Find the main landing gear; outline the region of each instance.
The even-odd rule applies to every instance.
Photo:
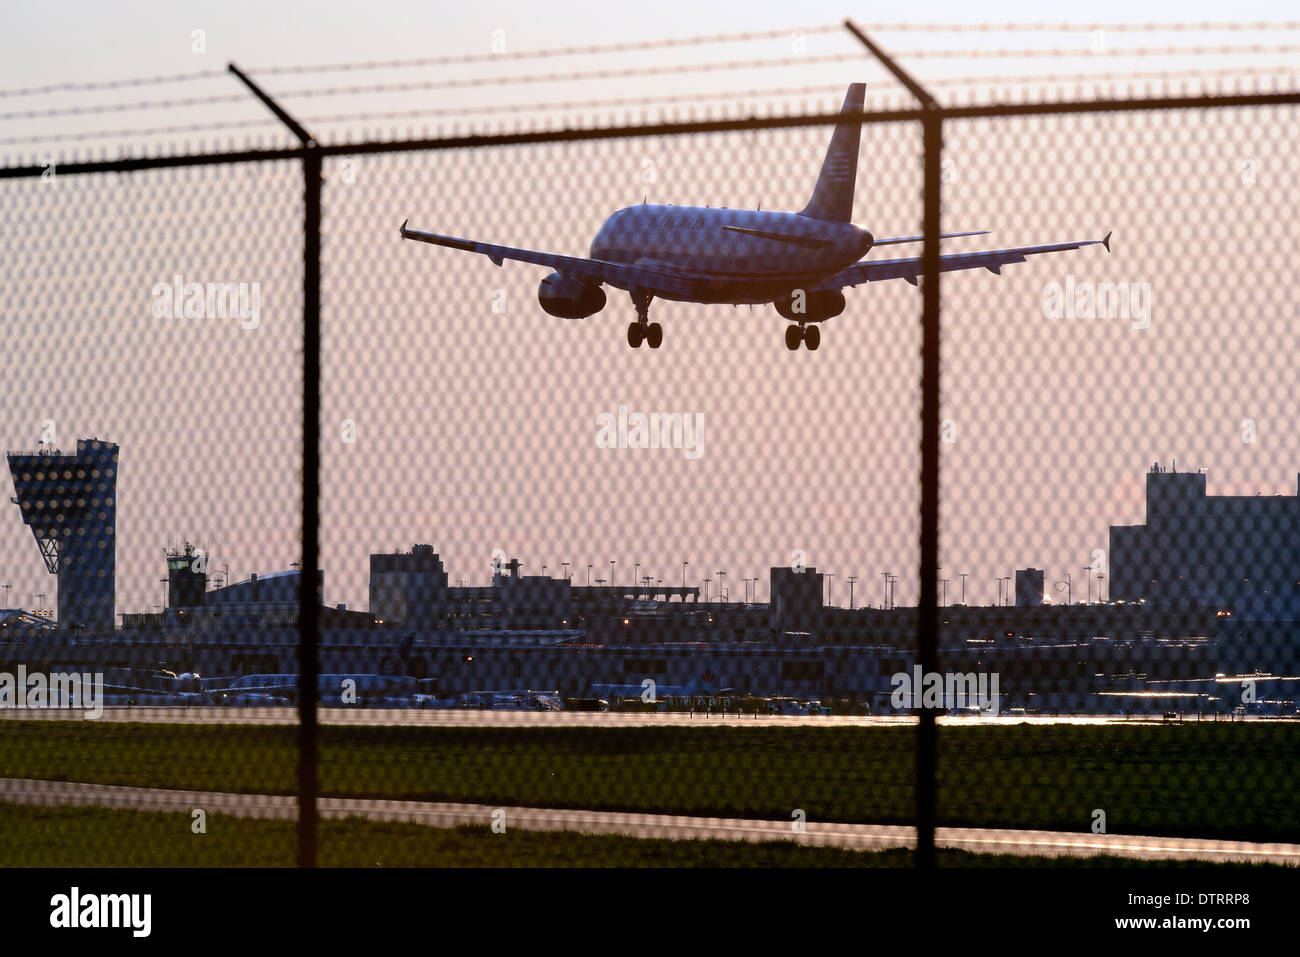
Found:
[[[651,294],[639,291],[635,291],[630,294],[637,313],[637,319],[628,326],[627,337],[629,346],[633,348],[639,348],[643,341],[648,344],[651,349],[657,349],[662,345],[663,331],[660,323],[649,323],[648,318],[648,311],[650,303],[653,298]]]
[[[802,341],[810,351],[816,351],[820,344],[820,330],[816,325],[792,324],[786,330],[785,339],[787,350],[796,351]]]

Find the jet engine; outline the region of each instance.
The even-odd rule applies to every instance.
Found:
[[[547,313],[560,318],[571,319],[585,318],[601,310],[606,303],[606,295],[600,287],[576,278],[564,276],[557,272],[553,272],[544,278],[539,285],[538,294],[539,303]]]
[[[806,293],[802,301],[803,312],[794,311],[797,299],[777,300],[774,304],[780,316],[795,322],[818,322],[838,315],[846,308],[846,299],[840,290],[821,290]]]

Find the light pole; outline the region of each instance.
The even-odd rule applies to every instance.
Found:
[[[1070,574],[1066,573],[1065,579],[1059,581],[1054,584],[1054,589],[1058,591],[1064,590],[1062,588],[1063,584],[1067,593],[1067,605],[1072,605],[1072,582]]]
[[[836,573],[827,573],[828,594],[827,603],[827,607],[833,607],[833,579]]]
[[[609,583],[612,590],[615,585],[615,576],[614,578],[615,565],[616,563],[614,559],[609,562],[611,571],[610,572]]]
[[[1087,602],[1088,606],[1092,603],[1091,588],[1092,566],[1090,565],[1083,566],[1086,573],[1087,587]]]
[[[885,570],[882,574],[884,585],[884,596],[882,604],[882,610],[888,610],[889,604],[889,584],[891,573]]]
[[[591,587],[591,577],[592,563],[588,563],[587,568],[587,587]]]
[[[891,573],[888,580],[889,590],[889,605],[891,610],[895,608],[896,604],[894,587],[899,577]]]
[[[1103,582],[1105,578],[1105,574],[1102,572],[1097,572],[1098,584],[1098,603],[1105,603],[1103,588]]]
[[[947,604],[946,599],[946,586],[950,579],[944,578],[939,580],[942,586],[942,595],[941,604],[946,607]]]
[[[707,605],[709,598],[709,585],[712,579],[710,578],[703,578],[704,590],[704,600]]]
[[[685,601],[686,577],[686,570],[689,563],[688,561],[683,561],[682,582],[683,593],[682,600]]]
[[[9,584],[5,584],[1,587],[3,587],[5,591],[5,606],[3,607],[9,608],[9,596],[10,590],[12,586]]]
[[[726,574],[725,570],[718,570],[717,574],[719,582],[719,599],[722,601],[728,601],[725,589],[725,580]]]
[[[633,581],[634,587],[634,599],[639,599],[640,595],[637,589],[640,580],[639,571],[639,563],[634,563],[634,577]]]
[[[563,575],[567,583],[569,579],[567,568],[568,569],[570,562],[562,562]]]
[[[962,581],[961,602],[963,606],[966,604],[966,580],[969,574],[970,573],[958,573]]]
[[[848,576],[847,578],[850,588],[850,611],[854,610],[854,585],[857,580],[857,576]]]

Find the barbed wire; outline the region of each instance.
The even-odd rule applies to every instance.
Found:
[[[742,99],[766,96],[792,97],[843,92],[843,84],[824,84],[793,88],[785,87],[759,90],[725,91],[577,100],[452,107],[430,107],[392,111],[367,111],[302,117],[301,122],[309,126],[342,122],[358,122],[444,116],[461,116],[575,110],[611,109],[727,99]],[[75,141],[104,138],[224,131],[279,125],[279,121],[272,117],[236,121],[173,125],[131,129],[105,130],[49,136],[16,137],[0,139],[0,145],[15,145],[42,142]]]
[[[842,24],[828,24],[776,30],[753,31],[547,48],[480,54],[468,54],[251,68],[245,72],[265,76],[431,67],[619,53],[727,43],[755,42],[761,40],[787,38],[798,35],[817,35],[844,31]],[[0,91],[0,98],[46,94],[56,92],[83,92],[186,82],[228,76],[227,70],[205,70],[191,73],[141,77],[118,80],[57,83],[43,86]]]
[[[410,68],[609,54],[727,43],[735,43],[839,33],[844,25],[836,23],[788,28],[559,47],[500,52],[250,68],[248,72],[266,76]],[[1025,32],[1095,33],[1100,32],[1283,32],[1300,30],[1300,21],[1099,23],[1087,24],[1046,22],[982,24],[887,23],[870,25],[874,32],[974,33]],[[64,92],[87,92],[180,83],[224,77],[227,71],[215,69],[176,74],[168,74],[100,81],[73,81],[0,91],[0,99]]]
[[[101,81],[63,82],[39,86],[0,91],[0,98],[41,95],[59,92],[85,92],[136,87],[151,85],[173,84],[228,76],[228,71],[215,69],[186,73]]]
[[[275,96],[282,99],[424,91],[440,89],[464,89],[491,86],[587,81],[752,69],[756,70],[864,61],[862,52],[855,51],[840,54],[806,55],[703,63],[675,64],[540,74],[441,79],[309,88],[276,92]],[[1078,49],[973,50],[969,49],[894,51],[896,57],[920,59],[955,58],[985,59],[990,58],[1130,57],[1204,55],[1275,55],[1300,53],[1300,44],[1275,45],[1162,47],[1109,49],[1097,51]],[[247,101],[244,94],[218,94],[209,96],[118,104],[100,104],[49,110],[20,111],[0,114],[0,120],[31,119],[152,109],[167,109]]]
[[[207,96],[165,100],[143,101],[133,103],[103,104],[55,109],[40,109],[0,114],[0,120],[34,119],[131,111],[138,110],[176,108],[239,102],[248,102],[250,98],[247,94],[216,94]]]
[[[461,78],[365,84],[340,87],[320,87],[276,92],[271,95],[281,99],[467,88],[506,85],[597,80],[633,76],[656,76],[685,73],[784,67],[801,64],[820,64],[862,60],[862,53],[855,52],[810,57],[798,56],[712,63],[680,64],[543,74]],[[0,114],[0,120],[26,119],[199,106],[249,101],[247,94],[240,93],[118,104],[100,104],[49,110],[33,110]]]
[[[347,122],[368,122],[424,118],[594,110],[623,109],[728,100],[744,100],[765,97],[789,98],[843,93],[842,83],[792,87],[635,96],[598,99],[548,101],[475,106],[429,107],[390,111],[366,111],[302,116],[304,125],[316,126]],[[1261,67],[1084,73],[1080,72],[939,78],[928,81],[927,85],[936,88],[981,86],[1000,87],[1045,84],[1064,85],[1124,81],[1248,79],[1266,77],[1295,79],[1292,67],[1281,65]],[[226,132],[280,125],[273,116],[253,119],[195,123],[135,128],[88,131],[74,133],[0,138],[0,146],[32,145],[39,143],[82,142],[101,139]],[[874,90],[883,85],[897,91],[902,87],[890,78],[873,85]]]
[[[270,67],[252,71],[262,75],[280,75],[456,65],[509,60],[550,58],[609,54],[736,42],[752,42],[771,39],[787,39],[800,35],[817,35],[844,32],[843,24],[822,25],[736,33],[718,34],[550,48],[526,51],[429,57],[292,66]]]
[[[864,28],[880,32],[943,32],[966,33],[1020,32],[1094,32],[1098,31],[1129,32],[1207,32],[1222,31],[1229,32],[1284,31],[1300,29],[1300,21],[1211,22],[1213,21],[1192,22],[1100,23],[1087,24],[1060,22],[951,24],[911,23],[863,24]]]
[[[891,56],[918,59],[984,58],[1027,59],[1049,57],[1168,57],[1181,56],[1280,55],[1300,52],[1300,44],[1253,45],[1134,47],[1095,50],[1088,47],[1029,49],[1002,49],[982,50],[966,48],[935,50],[891,50]]]

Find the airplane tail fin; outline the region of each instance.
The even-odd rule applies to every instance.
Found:
[[[811,198],[800,214],[825,221],[840,222],[851,222],[861,127],[860,122],[840,122],[835,128]],[[861,111],[864,105],[865,83],[853,83],[849,87],[841,112]]]

